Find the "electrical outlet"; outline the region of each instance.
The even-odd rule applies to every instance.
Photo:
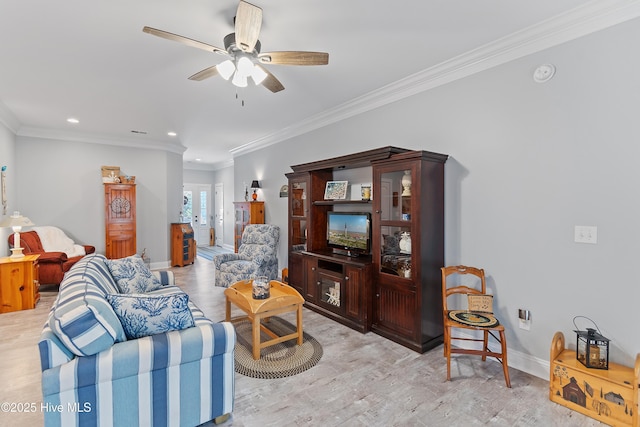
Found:
[[[529,310],[523,309],[519,309],[518,312],[518,318],[519,328],[525,330],[530,330],[531,322],[531,313]]]
[[[574,226],[574,240],[576,243],[580,243],[597,244],[597,226]]]

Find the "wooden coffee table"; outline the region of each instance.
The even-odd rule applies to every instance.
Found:
[[[226,321],[234,321],[248,319],[252,322],[253,359],[257,361],[260,357],[260,350],[269,346],[297,338],[297,344],[302,346],[303,340],[302,305],[305,301],[301,295],[293,288],[281,282],[274,280],[270,281],[270,298],[260,300],[252,298],[252,279],[235,283],[224,291],[226,298]],[[264,319],[266,323],[269,317],[292,311],[297,311],[297,329],[294,333],[283,336],[279,336],[270,330],[260,322]],[[241,309],[247,315],[231,318],[231,303]],[[273,339],[261,342],[260,333],[261,330]]]

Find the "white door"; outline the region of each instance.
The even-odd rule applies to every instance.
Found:
[[[185,205],[183,210],[184,220],[190,223],[194,231],[194,236],[198,246],[208,246],[212,219],[210,214],[211,210],[210,184],[185,184],[183,192]]]
[[[222,183],[217,183],[219,184],[215,184],[215,216],[214,220],[215,240],[215,246],[223,246],[223,228],[224,214],[223,216],[224,209],[223,200],[224,202],[223,192],[223,188],[224,188]]]

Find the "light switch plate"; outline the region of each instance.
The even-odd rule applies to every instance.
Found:
[[[580,243],[597,244],[597,226],[575,226],[574,233],[574,240],[576,243]]]

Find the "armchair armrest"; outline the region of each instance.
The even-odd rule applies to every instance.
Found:
[[[45,264],[62,264],[68,260],[66,253],[62,252],[44,252],[39,254],[38,263]]]
[[[152,273],[160,282],[163,286],[170,285],[175,285],[175,279],[173,271],[167,270],[155,270],[157,271],[152,271]]]
[[[241,260],[250,260],[250,258],[240,255],[236,253],[227,253],[223,254],[220,254],[215,256],[213,260],[216,267],[216,268],[220,268],[221,264],[232,261]]]
[[[267,265],[275,261],[277,261],[277,256],[272,254],[256,254],[252,259],[251,257],[251,261],[258,266]]]

